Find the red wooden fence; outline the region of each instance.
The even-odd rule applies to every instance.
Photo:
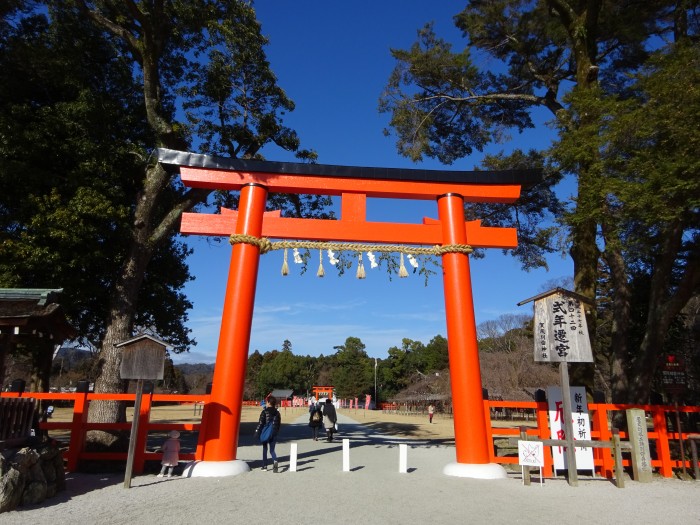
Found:
[[[679,438],[686,439],[690,433],[697,433],[694,428],[680,434],[677,429],[669,428],[668,421],[675,421],[675,406],[663,405],[643,405],[597,404],[593,403],[588,406],[591,419],[591,440],[611,441],[612,432],[610,422],[617,412],[632,408],[644,409],[650,420],[649,441],[653,451],[651,464],[662,477],[673,477],[673,469],[679,469],[683,466],[675,451]],[[89,423],[87,419],[89,403],[94,400],[115,400],[134,403],[135,394],[55,393],[17,393],[1,392],[0,397],[30,397],[40,400],[73,402],[73,416],[71,422],[41,422],[41,428],[47,430],[70,430],[70,441],[66,457],[68,471],[75,471],[80,461],[101,460],[126,460],[127,452],[88,452],[84,450],[85,435],[88,430],[130,430],[132,423]],[[133,469],[133,473],[142,473],[147,460],[161,460],[161,452],[149,452],[145,449],[148,433],[153,431],[166,432],[171,430],[188,431],[199,431],[200,423],[151,423],[149,419],[152,403],[187,404],[207,403],[209,395],[148,394],[142,397],[139,425]],[[485,401],[486,425],[490,440],[519,437],[519,423],[513,423],[512,427],[493,426],[490,415],[492,410],[523,410],[534,413],[536,425],[527,431],[528,435],[544,439],[550,438],[547,402]],[[613,459],[609,449],[595,448],[594,453],[594,464],[599,475],[609,478],[613,477]],[[495,447],[491,447],[491,461],[503,464],[518,464],[517,456],[498,456]],[[553,473],[553,464],[550,448],[545,446],[545,459],[544,476],[551,477]],[[687,416],[694,413],[700,415],[700,406],[682,406],[676,408]],[[179,456],[184,460],[196,460],[196,453],[184,453]],[[692,468],[690,460],[686,458],[686,468]],[[620,432],[621,439],[627,439],[627,434]],[[629,467],[629,461],[624,459],[624,465]]]

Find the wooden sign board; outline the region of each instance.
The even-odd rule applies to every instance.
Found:
[[[123,346],[122,358],[120,372],[122,379],[139,379],[162,380],[164,376],[165,347],[164,344],[150,337],[143,337],[126,344],[123,343],[116,346]]]
[[[680,394],[684,393],[687,387],[687,380],[685,364],[682,358],[673,355],[669,355],[661,362],[661,369],[662,387],[665,392],[671,394]]]
[[[639,482],[651,482],[653,479],[653,473],[651,463],[651,458],[648,435],[646,416],[644,410],[638,409],[626,409],[626,415],[629,438],[632,448],[631,460],[634,479]]]
[[[536,300],[534,305],[535,319],[535,341],[534,358],[535,362],[593,362],[592,352],[587,329],[587,325],[582,303],[575,297],[558,292]]]

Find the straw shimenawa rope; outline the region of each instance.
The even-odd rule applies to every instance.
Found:
[[[324,277],[325,273],[323,266],[323,250],[328,250],[329,254],[333,251],[355,251],[358,255],[357,279],[364,279],[366,275],[361,252],[380,252],[387,253],[400,252],[400,263],[399,276],[403,278],[409,276],[404,264],[404,253],[410,256],[419,255],[430,255],[437,256],[449,253],[471,254],[473,250],[472,246],[455,244],[441,246],[423,247],[353,243],[344,243],[313,241],[284,241],[272,242],[266,238],[260,238],[245,234],[231,234],[229,243],[234,244],[244,243],[257,246],[262,254],[275,250],[284,249],[284,258],[281,272],[284,277],[289,274],[288,257],[288,249],[319,249],[319,267],[317,271],[317,277]]]
[[[314,241],[282,241],[272,242],[268,239],[244,234],[231,234],[229,243],[234,244],[244,243],[257,246],[262,254],[275,250],[299,248],[324,250],[365,252],[370,251],[389,253],[398,252],[403,254],[420,255],[442,255],[448,253],[456,253],[469,254],[473,252],[473,248],[469,245],[458,244],[440,245],[429,247],[421,246],[385,245],[358,243],[345,243]]]

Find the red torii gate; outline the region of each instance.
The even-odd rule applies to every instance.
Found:
[[[483,399],[468,255],[458,247],[515,248],[517,243],[516,229],[484,227],[479,220],[464,222],[464,202],[512,203],[519,198],[521,186],[540,181],[540,170],[498,171],[441,171],[318,165],[227,159],[170,150],[159,149],[159,160],[162,164],[179,167],[182,182],[189,187],[240,191],[239,210],[219,215],[183,213],[181,228],[183,234],[226,236],[235,234],[257,239],[268,238],[443,246],[442,261],[457,462],[446,466],[443,473],[450,475],[481,478],[505,477],[505,469],[491,462]],[[247,464],[237,461],[237,448],[260,251],[259,244],[243,241],[233,245],[224,303],[215,369],[210,399],[204,409],[196,457],[204,461],[194,465],[189,475],[229,475],[248,470]],[[319,194],[341,197],[340,220],[282,218],[279,211],[264,212],[268,193]],[[371,222],[366,221],[366,201],[368,197],[438,201],[438,220],[425,218],[422,224]]]

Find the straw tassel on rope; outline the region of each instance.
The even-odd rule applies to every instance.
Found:
[[[289,272],[288,259],[288,249],[285,248],[284,251],[283,259],[283,263],[281,271],[282,276],[287,276]]]
[[[317,277],[324,277],[325,273],[323,266],[323,254],[322,250],[319,250],[319,267],[317,273]]]
[[[404,254],[402,251],[400,254],[400,261],[399,276],[400,278],[404,278],[408,277],[408,273],[405,266],[404,261]]]
[[[357,278],[360,279],[365,279],[366,275],[363,262],[362,252],[361,252],[359,253],[358,254],[358,259]]]

